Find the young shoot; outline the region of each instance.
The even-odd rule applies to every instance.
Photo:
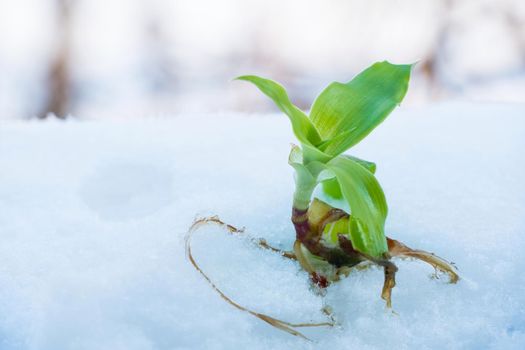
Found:
[[[308,115],[292,104],[284,88],[274,81],[251,75],[243,76],[236,79],[251,82],[273,101],[281,111],[287,115],[300,145],[292,148],[288,162],[295,170],[295,188],[292,210],[292,220],[296,233],[294,251],[303,268],[311,274],[313,280],[323,287],[339,279],[340,274],[362,261],[370,261],[383,267],[385,272],[385,282],[382,295],[390,308],[391,302],[391,290],[395,284],[396,267],[390,260],[393,254],[407,256],[407,247],[396,241],[387,238],[384,231],[388,208],[383,190],[374,175],[376,164],[343,153],[358,143],[380,124],[405,97],[409,83],[412,65],[397,65],[384,61],[374,64],[346,83],[333,82],[316,98]],[[327,195],[344,199],[350,209],[350,214],[333,207],[311,196],[320,183]],[[429,253],[409,256],[422,258],[437,268],[449,273],[454,283],[458,277],[451,265]]]
[[[390,260],[394,257],[418,259],[449,275],[451,283],[455,283],[459,278],[453,265],[431,253],[421,250],[413,250],[400,242],[386,236],[384,230],[388,209],[384,193],[375,176],[376,167],[374,163],[344,153],[358,143],[383,121],[404,98],[408,88],[412,65],[397,65],[385,61],[374,64],[346,83],[333,82],[314,101],[309,116],[293,104],[282,86],[271,80],[252,75],[241,76],[236,79],[251,82],[272,100],[289,119],[294,133],[301,146],[292,146],[288,161],[295,171],[295,187],[291,216],[296,238],[292,251],[284,252],[270,246],[264,240],[254,241],[259,247],[281,253],[284,257],[298,261],[317,286],[324,288],[348,274],[350,269],[361,264],[375,264],[384,269],[385,278],[381,296],[386,301],[387,307],[391,308],[391,295],[395,282],[396,265]],[[193,265],[230,304],[263,320],[280,329],[295,335],[303,336],[292,328],[318,325],[312,324],[293,325],[241,307],[223,294],[200,269],[191,255],[190,235],[198,227],[205,223],[219,224],[228,229],[230,233],[241,232],[232,226],[222,223],[216,216],[196,221],[187,237],[187,251]],[[328,196],[344,200],[350,209],[349,213],[313,197],[314,190],[320,185]]]

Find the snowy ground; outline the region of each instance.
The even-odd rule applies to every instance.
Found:
[[[378,177],[389,201],[388,234],[414,247],[430,250],[457,263],[462,279],[456,286],[429,279],[432,269],[418,262],[399,262],[398,284],[392,297],[397,316],[386,312],[379,296],[383,276],[380,270],[358,272],[329,289],[326,298],[318,297],[308,288],[307,277],[296,264],[250,245],[246,238],[235,238],[209,227],[194,236],[194,256],[206,271],[231,298],[250,308],[292,322],[324,320],[319,310],[325,304],[333,306],[341,327],[306,332],[315,342],[311,344],[277,330],[225,303],[190,265],[184,254],[184,234],[196,215],[217,214],[228,223],[247,228],[246,236],[264,237],[271,243],[288,249],[294,238],[289,218],[293,174],[286,161],[292,136],[284,116],[183,116],[170,119],[145,119],[141,121],[3,122],[0,127],[0,349],[344,349],[348,348],[371,349],[521,349],[525,348],[525,172],[525,105],[468,105],[453,103],[418,109],[400,108],[377,130],[351,153],[378,163]]]

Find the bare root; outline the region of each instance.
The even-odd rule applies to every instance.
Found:
[[[205,279],[216,292],[228,303],[234,307],[242,311],[250,314],[254,316],[276,328],[293,335],[310,341],[311,340],[293,328],[316,327],[326,326],[330,327],[334,326],[334,322],[310,323],[291,323],[260,313],[256,312],[238,304],[223,293],[202,270],[193,257],[191,249],[191,239],[193,234],[201,227],[208,224],[214,224],[226,229],[230,234],[238,234],[245,231],[221,221],[217,216],[196,219],[186,234],[185,241],[186,255],[193,266]],[[289,259],[296,260],[294,252],[287,252],[271,246],[264,239],[251,239],[257,246],[271,251],[276,252]]]
[[[391,238],[387,238],[389,253],[392,257],[407,258],[412,258],[420,260],[429,264],[433,266],[436,271],[440,271],[448,274],[450,283],[455,283],[459,281],[459,276],[457,272],[457,268],[451,263],[443,259],[432,253],[424,251],[425,250],[412,249],[400,242]]]
[[[381,266],[384,270],[384,282],[381,294],[381,298],[385,300],[387,308],[392,308],[392,291],[396,284],[395,276],[398,269],[394,263],[389,260],[393,257],[417,259],[429,264],[436,270],[448,274],[451,283],[456,283],[459,279],[456,267],[451,263],[429,252],[410,248],[399,241],[387,237],[388,251],[382,258],[375,258],[354,249],[351,241],[342,234],[338,235],[340,249],[324,248],[318,239],[325,225],[348,214],[338,210],[326,210],[326,215],[319,217],[319,222],[314,227],[310,226],[304,212],[305,222],[297,220],[293,223],[300,234],[295,242],[293,251],[285,251],[270,245],[263,239],[249,238],[257,247],[277,253],[288,259],[298,261],[304,270],[309,273],[313,283],[323,290],[332,282],[338,281],[341,276],[347,276],[352,269],[361,270],[373,265]],[[224,300],[239,310],[246,312],[279,329],[295,336],[310,340],[294,328],[309,327],[334,326],[335,322],[330,307],[322,310],[330,318],[330,322],[316,323],[301,323],[295,324],[280,320],[267,315],[255,312],[238,304],[223,293],[202,270],[193,258],[191,250],[191,237],[196,230],[205,225],[213,224],[225,229],[232,235],[244,233],[244,229],[239,229],[222,221],[216,216],[196,219],[185,237],[187,257],[195,268]],[[327,264],[331,264],[335,272],[329,280],[315,267],[305,255],[303,247],[315,255],[319,254],[325,260]]]
[[[244,233],[244,228],[240,229],[232,225],[226,223],[222,221],[217,215],[213,216],[196,219],[188,231],[194,231],[201,226],[209,224],[214,224],[221,227],[226,229],[232,235]],[[268,250],[277,253],[286,258],[293,260],[297,259],[293,251],[284,251],[280,249],[274,247],[268,244],[265,239],[260,238],[258,239],[250,237],[250,241],[260,248]]]
[[[398,270],[396,266],[392,263],[391,263],[384,267],[384,274],[385,278],[384,283],[382,290],[381,297],[386,303],[387,308],[392,308],[392,302],[391,298],[392,290],[396,285],[395,278],[395,274]]]

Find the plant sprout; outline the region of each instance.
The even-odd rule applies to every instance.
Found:
[[[393,251],[399,250],[401,244],[384,236],[384,227],[388,209],[383,191],[374,175],[376,168],[374,163],[343,154],[347,150],[358,143],[380,124],[403,99],[407,91],[412,65],[395,65],[385,61],[376,63],[362,72],[348,83],[333,82],[319,95],[313,104],[309,116],[291,103],[284,88],[276,82],[255,76],[242,76],[237,79],[252,82],[277,105],[290,119],[294,133],[301,145],[293,147],[289,157],[289,163],[295,170],[296,187],[293,200],[292,219],[296,232],[294,251],[303,268],[311,273],[313,279],[322,287],[338,279],[343,267],[351,267],[365,260],[384,266],[385,282],[382,295],[390,308],[391,302],[390,293],[395,283],[396,266],[389,261]],[[326,194],[336,198],[343,198],[350,208],[350,215],[317,199],[312,200],[313,191],[321,183]],[[427,261],[450,274],[453,282],[457,281],[457,275],[449,264],[429,253]]]
[[[295,229],[296,239],[292,252],[281,252],[283,256],[297,260],[316,285],[323,288],[347,275],[352,267],[362,263],[376,264],[384,269],[385,278],[381,296],[386,302],[387,307],[391,308],[391,293],[395,283],[396,265],[391,261],[391,257],[415,258],[430,264],[437,270],[447,273],[454,284],[459,278],[451,264],[431,253],[412,249],[385,235],[384,228],[388,210],[384,193],[375,176],[376,164],[343,153],[358,143],[383,121],[403,99],[408,88],[412,65],[395,65],[385,61],[374,64],[346,83],[332,82],[315,100],[308,115],[291,103],[286,91],[281,85],[271,80],[251,75],[241,76],[236,79],[251,82],[273,101],[289,119],[300,146],[293,146],[288,161],[295,171],[295,186],[291,219]],[[314,191],[319,184],[330,197],[344,200],[350,209],[350,214],[313,197]],[[294,325],[271,318],[273,321],[254,315],[267,322],[294,335],[299,335],[289,328]],[[232,226],[226,225],[215,217],[206,220],[228,226],[229,232],[239,232]],[[280,252],[261,239],[259,246]],[[235,306],[240,307],[218,291],[227,300]],[[192,260],[196,268],[209,280]]]

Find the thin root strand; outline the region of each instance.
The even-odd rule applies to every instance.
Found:
[[[228,303],[239,310],[250,314],[254,316],[276,328],[293,335],[309,341],[312,341],[294,328],[315,327],[334,327],[334,322],[310,323],[291,323],[277,319],[267,315],[253,311],[237,303],[224,294],[212,281],[204,272],[197,263],[192,255],[191,246],[191,240],[192,236],[198,229],[207,224],[214,224],[227,229],[232,234],[244,232],[231,225],[226,224],[220,220],[216,215],[211,217],[196,219],[188,231],[185,237],[185,241],[186,255],[193,266],[204,278],[213,289]],[[265,240],[261,239],[260,240],[252,239],[259,247],[276,252],[287,258],[294,260],[296,259],[295,254],[291,252],[286,252],[268,245]]]
[[[459,276],[457,272],[457,268],[451,263],[440,257],[432,253],[421,250],[413,249],[398,241],[390,238],[387,238],[389,253],[392,257],[407,258],[412,258],[420,260],[426,263],[431,265],[436,271],[438,270],[447,274],[448,274],[450,283],[457,283],[459,279]]]

